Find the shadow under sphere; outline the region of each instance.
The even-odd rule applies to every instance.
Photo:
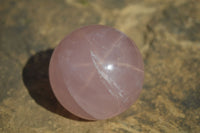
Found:
[[[35,101],[38,104],[50,111],[54,113],[58,114],[62,116],[73,120],[82,121],[87,121],[76,116],[67,111],[64,107],[62,107],[60,103],[59,103],[54,95],[50,85],[48,72],[50,59],[53,52],[53,49],[48,49],[50,50],[42,51],[37,53],[31,57],[30,58],[23,69],[23,79],[24,83],[27,88],[30,95]]]

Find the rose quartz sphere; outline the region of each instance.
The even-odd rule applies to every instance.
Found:
[[[54,93],[61,105],[69,111],[79,117],[90,120],[100,120],[110,118],[121,113],[130,107],[137,99],[141,91],[144,78],[144,70],[142,57],[134,42],[121,32],[115,29],[106,26],[98,25],[91,25],[79,29],[66,36],[55,49],[51,58],[49,69],[50,82]]]

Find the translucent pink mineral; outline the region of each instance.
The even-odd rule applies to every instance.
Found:
[[[50,81],[54,94],[63,107],[72,113],[82,118],[90,120],[98,120],[110,118],[121,113],[131,106],[137,99],[141,91],[144,78],[144,70],[142,57],[137,47],[126,35],[119,31],[109,27],[100,25],[91,25],[79,29],[66,36],[55,49],[51,58],[49,70]]]

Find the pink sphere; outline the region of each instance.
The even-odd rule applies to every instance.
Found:
[[[72,113],[82,118],[90,120],[100,120],[110,118],[121,113],[131,106],[137,99],[141,91],[144,78],[144,70],[142,57],[134,42],[121,32],[115,29],[106,26],[98,25],[90,25],[76,30],[63,39],[54,51],[50,61],[49,72],[51,86],[56,97],[63,107]]]

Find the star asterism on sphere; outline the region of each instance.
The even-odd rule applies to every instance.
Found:
[[[51,86],[56,97],[63,107],[75,115],[84,119],[93,120],[101,120],[113,117],[127,110],[138,98],[142,88],[144,77],[144,68],[141,54],[134,42],[121,32],[111,27],[99,25],[91,25],[76,30],[64,38],[55,49],[52,55],[49,68],[49,74]]]

